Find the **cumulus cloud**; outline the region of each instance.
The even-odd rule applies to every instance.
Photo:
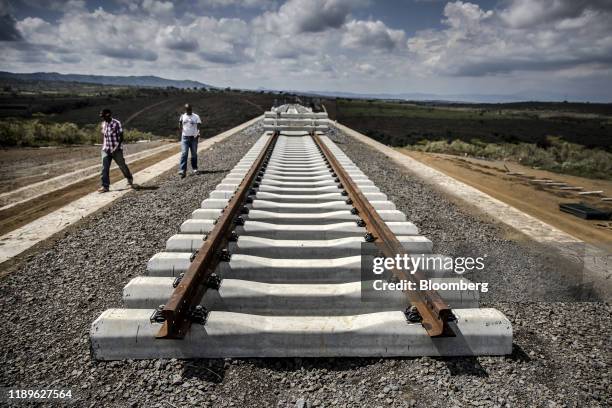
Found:
[[[321,32],[330,29],[336,29],[341,27],[347,19],[352,9],[361,3],[347,0],[289,0],[276,11],[272,12],[267,12],[256,19],[255,23],[270,32],[312,33]]]
[[[343,35],[341,44],[346,47],[354,48],[371,47],[388,51],[404,47],[406,40],[404,30],[394,30],[389,28],[381,20],[373,21],[362,21],[352,20],[346,24],[346,29]]]
[[[612,34],[607,26],[612,16],[606,8],[583,7],[579,12],[568,6],[562,14],[561,9],[551,10],[546,14],[536,7],[535,12],[536,20],[525,20],[522,11],[526,3],[522,0],[515,0],[497,13],[492,10],[482,10],[478,5],[460,1],[447,4],[444,9],[444,23],[447,27],[442,30],[430,30],[419,33],[408,40],[409,49],[426,71],[451,75],[468,76],[492,75],[517,71],[555,71],[582,64],[598,64],[608,70],[612,53]],[[532,27],[531,21],[536,21],[540,23]],[[576,17],[581,19],[580,23],[575,22]],[[559,0],[555,3],[564,3]]]
[[[197,50],[199,45],[197,40],[189,35],[183,27],[175,26],[164,26],[158,33],[156,39],[156,44],[160,45],[168,49],[186,52],[192,52]]]
[[[485,11],[475,4],[458,1],[456,2],[447,4],[444,9],[444,14],[446,18],[443,22],[451,27],[457,29],[467,32],[477,31],[480,27],[480,23],[492,17],[493,11]]]
[[[12,3],[0,0],[0,38],[5,69],[27,70],[36,69],[69,70],[75,72],[153,73],[175,77],[201,75],[203,81],[236,86],[279,86],[283,84],[327,84],[334,87],[341,82],[358,88],[369,81],[386,86],[415,78],[412,83],[425,83],[422,78],[435,78],[434,84],[469,83],[478,79],[506,81],[510,78],[608,78],[612,75],[612,3],[608,0],[499,0],[497,7],[489,9],[467,1],[452,1],[441,6],[440,26],[408,35],[401,29],[376,16],[370,16],[359,7],[365,6],[375,11],[378,3],[364,0],[199,0],[195,2],[162,0],[116,0],[102,3],[93,1],[23,0],[28,5],[23,9],[41,11],[15,21],[12,15],[25,15],[14,12]],[[315,85],[315,89],[324,89],[326,85]],[[245,83],[232,82],[236,78]]]
[[[266,55],[273,58],[284,59],[298,59],[311,56],[316,55],[317,49],[294,38],[289,37],[277,38],[270,37],[260,49]]]
[[[102,45],[99,49],[100,54],[108,57],[131,60],[132,59],[136,60],[153,61],[157,60],[158,56],[156,53],[150,50],[136,47],[128,45],[128,46],[113,47],[105,45]]]
[[[358,72],[369,75],[374,74],[377,70],[375,67],[367,63],[356,64],[356,68]]]
[[[17,27],[19,30],[28,41],[32,43],[46,43],[57,34],[56,30],[54,28],[49,22],[37,17],[27,17],[17,23]]]
[[[173,3],[169,1],[149,0],[143,0],[141,5],[142,9],[151,14],[157,16],[172,16],[174,12],[174,7]]]
[[[248,61],[251,57],[245,52],[251,41],[249,27],[245,21],[235,18],[226,18],[216,19],[208,17],[200,17],[191,24],[186,27],[186,31],[190,34],[192,38],[200,38],[203,40],[199,42],[199,55],[203,60],[215,63],[224,64],[235,64]]]
[[[197,4],[201,6],[217,8],[222,7],[234,7],[253,8],[268,9],[273,7],[277,4],[277,0],[198,0]]]
[[[135,15],[127,12],[115,13],[100,8],[90,11],[82,9],[71,13],[65,13],[53,24],[38,17],[27,17],[15,23],[15,31],[27,46],[22,45],[11,54],[9,62],[19,60],[35,60],[40,62],[76,64],[80,61],[105,61],[104,66],[110,63],[126,67],[133,66],[134,61],[155,62],[163,66],[174,67],[178,58],[185,68],[192,69],[198,62],[201,68],[203,61],[218,64],[237,64],[249,61],[251,57],[247,51],[250,41],[250,29],[244,20],[206,17],[191,18],[187,21],[180,21],[171,15],[174,6],[171,2],[145,0],[135,4],[143,10]],[[49,49],[57,53],[66,54],[60,60],[51,58],[48,54]]]
[[[608,0],[540,0],[535,2],[530,0],[512,0],[506,9],[501,12],[502,19],[509,25],[516,28],[525,28],[561,20],[578,18],[588,10],[598,10],[603,12],[612,10],[612,3]]]
[[[29,8],[43,10],[51,10],[55,12],[70,12],[81,11],[86,9],[86,4],[85,0],[21,0],[18,2],[12,2],[18,4],[23,3],[29,7]]]

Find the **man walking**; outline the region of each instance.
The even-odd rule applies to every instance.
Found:
[[[181,135],[181,154],[179,168],[179,174],[182,179],[186,175],[188,154],[191,150],[191,165],[193,174],[198,174],[197,148],[200,131],[201,119],[197,114],[193,113],[192,108],[189,104],[185,104],[185,113],[180,116],[179,121],[179,131]]]
[[[114,160],[127,180],[129,185],[133,188],[133,178],[129,169],[124,160],[122,146],[124,136],[122,127],[120,121],[112,117],[111,109],[104,108],[100,113],[100,116],[103,120],[101,129],[102,129],[103,142],[101,155],[102,157],[101,186],[98,192],[104,193],[109,191],[110,181],[110,176],[109,176],[111,161]]]

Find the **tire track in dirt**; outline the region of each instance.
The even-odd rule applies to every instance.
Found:
[[[128,124],[134,119],[140,115],[148,110],[160,105],[173,101],[177,101],[177,98],[170,98],[155,103],[147,106],[144,108],[134,113],[127,118],[123,123],[124,126]]]

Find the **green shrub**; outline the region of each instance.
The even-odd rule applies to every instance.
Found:
[[[594,178],[612,179],[612,154],[600,149],[590,149],[580,145],[567,142],[555,137],[547,137],[545,145],[549,147],[540,147],[536,144],[524,143],[490,143],[486,144],[475,139],[468,143],[461,140],[454,140],[450,143],[446,141],[432,141],[422,140],[415,144],[406,146],[406,148],[425,152],[472,156],[491,159],[515,161],[527,166],[535,167],[556,172]]]
[[[4,120],[0,120],[0,146],[5,147],[17,146],[22,147],[36,147],[54,145],[90,144],[101,143],[101,130],[100,125],[86,125],[82,129],[73,123],[50,123],[44,122],[38,119],[32,120],[27,120],[11,118]],[[150,133],[140,131],[136,129],[124,129],[124,138],[125,142],[135,142],[141,140],[151,140],[156,137]]]

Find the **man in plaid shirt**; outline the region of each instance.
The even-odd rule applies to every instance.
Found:
[[[98,192],[103,193],[109,191],[110,181],[109,176],[111,161],[114,160],[127,180],[129,185],[133,188],[133,178],[131,173],[125,162],[122,149],[123,135],[123,130],[121,124],[118,120],[113,118],[110,109],[104,109],[100,112],[100,116],[103,120],[101,128],[103,137],[102,154],[101,152],[102,159],[101,186]]]

